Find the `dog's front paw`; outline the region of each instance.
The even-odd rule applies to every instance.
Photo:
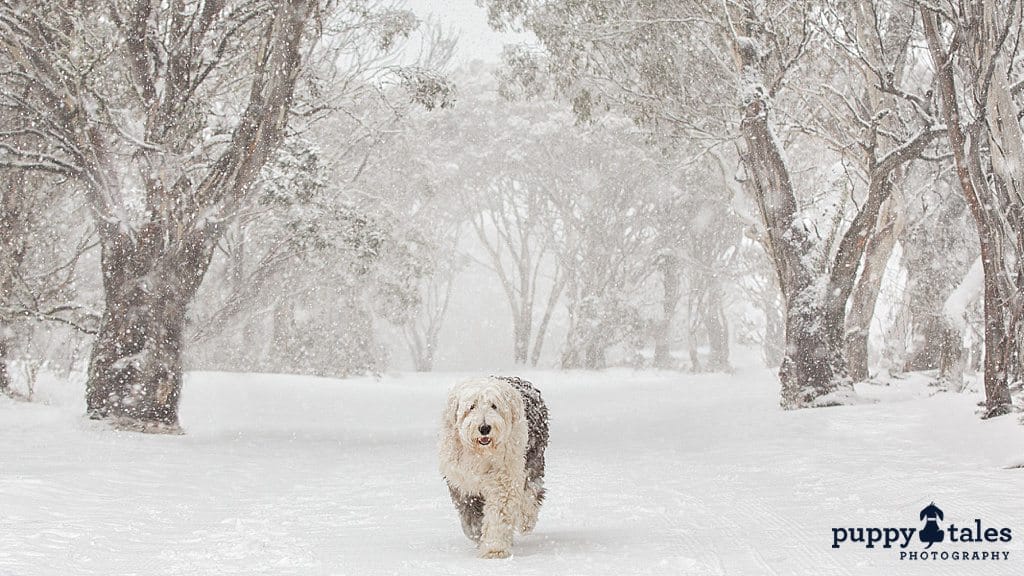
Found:
[[[511,552],[507,549],[489,549],[481,551],[480,557],[486,559],[503,559],[511,557]]]

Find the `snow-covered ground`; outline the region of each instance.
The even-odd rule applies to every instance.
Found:
[[[401,374],[345,381],[274,375],[194,373],[187,378],[182,410],[185,436],[154,436],[110,431],[82,419],[81,381],[45,380],[34,405],[0,399],[0,576],[61,575],[114,575],[541,574],[739,574],[1024,574],[1024,469],[1006,468],[1024,460],[1024,429],[1013,416],[983,423],[973,413],[978,394],[932,394],[919,378],[860,388],[861,396],[882,401],[846,407],[784,412],[777,407],[778,384],[769,371],[747,367],[729,376],[614,370],[597,373],[525,372],[543,390],[553,417],[547,472],[548,500],[535,533],[518,539],[512,560],[480,561],[463,535],[436,467],[435,432],[446,386],[466,374]],[[917,527],[919,510],[933,500],[946,512],[946,522],[982,520],[986,526],[1011,527],[1015,537],[1010,544],[974,545],[969,549],[1011,551],[1008,562],[899,561],[898,552],[851,545],[832,550],[832,527]]]

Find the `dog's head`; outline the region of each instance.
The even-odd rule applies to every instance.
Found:
[[[484,453],[502,448],[509,441],[522,417],[523,410],[522,399],[519,393],[505,381],[495,378],[487,378],[464,382],[454,387],[450,393],[448,406],[445,413],[446,425],[453,428],[462,444],[474,451]]]

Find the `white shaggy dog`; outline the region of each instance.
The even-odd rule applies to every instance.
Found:
[[[510,556],[514,530],[526,533],[533,530],[543,498],[544,453],[548,437],[547,411],[539,392],[529,383],[518,378],[490,377],[467,381],[451,388],[443,418],[440,445],[440,469],[448,484],[452,499],[460,515],[463,530],[468,537],[478,542],[481,556],[487,558],[504,558]]]

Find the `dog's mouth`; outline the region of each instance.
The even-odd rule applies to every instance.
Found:
[[[477,443],[483,446],[487,446],[491,444],[491,438],[487,436],[483,436],[483,437],[478,438]]]

